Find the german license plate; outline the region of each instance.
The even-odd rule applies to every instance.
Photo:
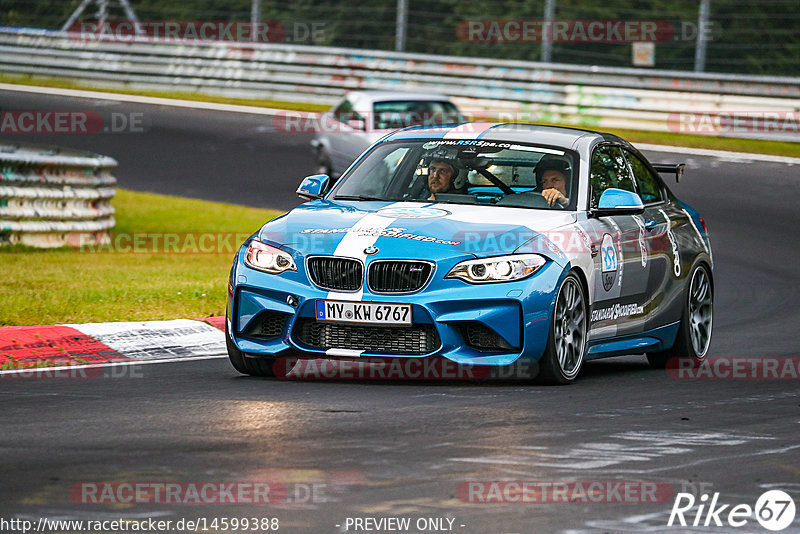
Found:
[[[410,304],[393,304],[345,301],[319,300],[315,301],[316,320],[321,321],[350,322],[354,323],[371,324],[406,325],[412,325],[412,313]]]

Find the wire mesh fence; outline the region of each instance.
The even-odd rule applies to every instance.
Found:
[[[546,41],[551,45],[551,60],[560,63],[625,67],[631,66],[635,41],[653,41],[650,59],[654,68],[692,71],[695,66],[700,1],[694,0],[609,0],[594,6],[580,0],[554,0],[554,23],[564,31],[546,30],[542,24],[546,0],[508,0],[465,2],[453,0],[409,0],[404,51],[460,56],[540,61]],[[800,16],[797,0],[710,0],[705,67],[707,72],[795,76],[800,60]],[[394,50],[398,0],[378,0],[357,6],[340,0],[257,0],[260,7],[260,20],[282,27],[272,38],[281,42],[375,50]],[[212,21],[250,22],[254,0],[188,0],[181,2],[164,2],[160,0],[130,0],[140,21]],[[81,0],[0,0],[0,26],[59,29],[76,9]],[[108,21],[125,19],[125,12],[115,0],[108,0]],[[640,32],[656,27],[656,34],[627,38],[624,29],[632,24]],[[96,3],[81,15],[82,22],[98,19]]]

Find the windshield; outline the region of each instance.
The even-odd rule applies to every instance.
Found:
[[[577,198],[577,154],[570,151],[511,142],[494,141],[437,139],[394,142],[378,145],[339,183],[328,198],[354,200],[413,201],[502,206],[562,210],[574,210]]]
[[[455,105],[447,101],[427,101],[412,100],[408,101],[387,101],[374,103],[374,128],[378,130],[387,129],[398,129],[418,125],[432,125],[451,124],[464,122],[464,118],[459,112]]]

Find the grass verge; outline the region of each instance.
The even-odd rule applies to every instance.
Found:
[[[619,129],[600,129],[604,131],[617,135],[633,143],[645,143],[763,154],[792,157],[800,157],[800,143],[712,136],[704,135]],[[258,99],[232,98],[195,93],[131,89],[88,85],[65,79],[46,78],[27,75],[0,74],[0,83],[18,84],[105,92],[206,102],[210,102],[313,112],[327,110],[331,106],[308,103],[292,102]],[[576,126],[568,124],[551,124],[557,126]]]
[[[45,250],[24,247],[0,248],[3,282],[0,292],[0,326],[117,321],[158,320],[223,315],[225,310],[227,277],[233,254],[243,239],[279,213],[275,211],[160,195],[119,190],[114,200],[117,223],[113,231],[114,247],[92,247]],[[164,248],[163,243],[173,235],[176,246]]]

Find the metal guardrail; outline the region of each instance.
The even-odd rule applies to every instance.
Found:
[[[54,147],[0,143],[0,245],[16,243],[39,247],[107,243],[109,239],[108,231],[115,223],[110,200],[115,194],[116,179],[109,173],[118,164],[113,158]]]
[[[796,113],[800,108],[800,77],[764,77],[581,66],[557,64],[263,43],[189,41],[181,42],[124,42],[81,38],[79,34],[0,29],[0,71],[72,78],[100,85],[196,92],[252,98],[333,103],[345,91],[359,89],[442,92],[451,96],[467,114],[493,118],[567,123],[600,128],[626,128],[675,131],[679,113],[714,114],[744,112]],[[795,115],[780,118],[796,126]]]

